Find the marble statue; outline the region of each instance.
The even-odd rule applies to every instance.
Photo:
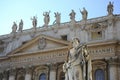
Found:
[[[49,10],[49,12],[45,12],[43,13],[44,19],[44,26],[48,27],[48,25],[50,21],[50,15],[49,17],[50,12]]]
[[[56,12],[55,14],[54,12],[56,20],[52,23],[54,24],[57,23],[55,24],[60,25],[61,15],[60,13]]]
[[[75,16],[76,14],[73,9],[72,12],[69,14],[71,21],[75,21]]]
[[[63,65],[63,70],[65,73],[65,80],[92,80],[92,76],[91,71],[92,67],[91,66],[91,61],[87,51],[87,45],[83,44],[80,44],[80,42],[78,38],[74,38],[72,43],[72,47],[69,51],[68,56],[68,61],[66,61]]]
[[[13,22],[12,31],[12,33],[16,33],[17,27],[17,26],[16,22]]]
[[[113,13],[113,3],[109,2],[108,6],[107,7],[108,15],[114,14]]]
[[[33,16],[33,18],[31,18],[33,27],[34,28],[36,29],[37,25],[37,17]]]
[[[23,28],[23,21],[22,18],[19,24],[19,28],[18,31],[22,32]]]
[[[80,11],[82,15],[82,20],[87,20],[88,13],[86,9],[84,7],[82,12],[80,9]]]

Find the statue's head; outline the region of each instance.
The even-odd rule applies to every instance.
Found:
[[[112,4],[110,0],[109,2],[110,6]]]
[[[74,12],[73,8],[72,11],[73,12]]]
[[[85,7],[83,7],[83,10],[85,10]]]
[[[81,41],[77,38],[74,38],[72,42],[72,46],[74,47],[78,47],[80,42]]]
[[[32,17],[35,19],[35,16]]]

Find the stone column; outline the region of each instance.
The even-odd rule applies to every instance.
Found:
[[[26,68],[26,71],[25,80],[31,80],[32,76],[32,75],[31,72],[32,74],[32,69],[30,68]]]
[[[15,78],[16,70],[11,69],[9,72],[9,80],[15,80]]]
[[[50,76],[49,74],[50,78],[49,76],[50,79],[48,80],[56,80],[56,73],[57,65],[55,64],[50,64]]]
[[[119,76],[118,71],[118,64],[117,66],[118,62],[117,64],[117,58],[115,57],[113,57],[109,59],[108,64],[108,73],[109,77],[108,75],[109,79],[110,80],[118,80],[118,74]]]

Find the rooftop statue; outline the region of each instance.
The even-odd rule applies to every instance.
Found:
[[[19,24],[19,30],[18,31],[22,32],[23,28],[23,21],[22,18]]]
[[[50,21],[50,15],[49,17],[50,12],[49,10],[49,12],[45,12],[43,13],[44,19],[44,24],[45,22],[44,26],[48,27],[48,25]]]
[[[80,44],[80,42],[78,38],[74,38],[72,42],[72,47],[69,51],[68,56],[68,61],[65,61],[64,65],[63,63],[63,70],[65,73],[65,80],[92,80],[92,73],[91,75],[92,69],[90,57],[87,50],[87,45],[85,44]]]
[[[33,18],[31,18],[33,27],[34,28],[36,29],[37,25],[37,17],[33,16]]]
[[[108,6],[107,7],[108,15],[114,14],[113,13],[113,9],[114,11],[113,7],[113,3],[109,2]]]
[[[82,12],[80,9],[80,11],[82,15],[82,20],[87,20],[88,13],[86,9],[84,7]]]
[[[60,13],[56,12],[55,14],[54,12],[56,20],[52,23],[54,24],[57,23],[55,24],[60,25],[61,15]]]
[[[76,14],[73,9],[72,12],[69,14],[71,21],[75,21],[75,16]]]
[[[17,25],[16,22],[13,22],[12,31],[12,33],[16,33],[17,29]]]

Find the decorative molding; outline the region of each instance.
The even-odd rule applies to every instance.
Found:
[[[56,72],[57,68],[57,64],[50,63],[52,64],[48,65],[50,66],[50,70],[51,70]]]
[[[49,69],[47,66],[39,66],[35,68],[33,74],[33,80],[39,80],[39,76],[43,73],[45,73],[47,79],[45,80],[48,80],[49,74],[48,75]]]
[[[107,27],[107,22],[103,22],[101,23],[94,23],[86,26],[84,29],[89,32],[97,32],[105,30]]]

